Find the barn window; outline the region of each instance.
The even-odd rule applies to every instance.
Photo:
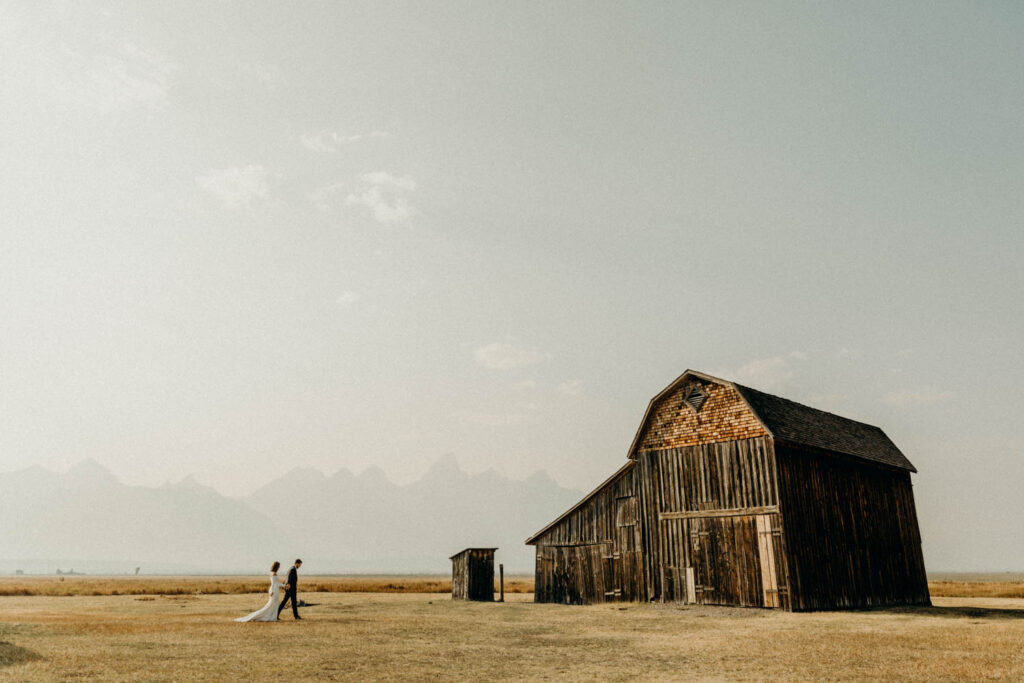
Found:
[[[708,393],[700,383],[691,383],[684,388],[683,395],[683,401],[692,408],[695,412],[699,412],[706,401],[709,397]]]

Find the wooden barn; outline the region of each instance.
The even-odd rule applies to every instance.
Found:
[[[694,371],[687,371],[651,400],[621,469],[569,510],[526,541],[536,547],[535,601],[581,604],[609,601],[659,601],[812,610],[930,603],[910,475],[916,470],[881,429]]]

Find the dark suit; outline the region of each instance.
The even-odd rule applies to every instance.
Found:
[[[297,571],[294,565],[289,571],[286,582],[289,586],[285,591],[285,596],[279,606],[278,613],[279,616],[290,599],[294,618],[300,618],[297,607]]]

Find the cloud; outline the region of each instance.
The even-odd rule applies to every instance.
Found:
[[[345,183],[338,182],[317,188],[310,192],[306,193],[305,197],[317,208],[323,211],[329,210],[332,204],[331,199],[345,188]]]
[[[336,151],[342,146],[369,139],[377,139],[390,137],[388,132],[381,130],[374,130],[364,134],[344,135],[332,131],[317,133],[306,133],[299,136],[300,143],[306,148],[313,151],[332,153]]]
[[[953,392],[949,391],[929,389],[921,389],[917,390],[904,390],[886,393],[883,397],[883,401],[890,406],[903,409],[933,405],[953,398]]]
[[[376,221],[383,224],[395,224],[407,222],[413,214],[413,210],[410,206],[407,199],[403,197],[394,197],[389,200],[379,186],[374,186],[356,194],[351,194],[346,197],[345,206],[362,206],[368,208]]]
[[[58,25],[43,15],[38,15],[31,20],[11,14],[5,7],[0,12],[0,62],[9,68],[2,69],[7,95],[22,88],[63,104],[106,112],[135,108],[158,110],[166,105],[177,65],[167,57],[121,36],[89,30],[85,25]]]
[[[803,352],[795,351],[788,354],[765,358],[753,359],[725,376],[742,384],[748,384],[755,388],[769,391],[776,390],[786,385],[793,376],[792,361],[797,360],[804,360],[808,357]]]
[[[264,167],[260,165],[246,165],[212,170],[204,175],[195,177],[198,186],[211,195],[217,198],[228,208],[239,208],[250,205],[254,199],[266,196],[267,192],[267,173]]]
[[[451,414],[451,416],[464,422],[477,425],[492,427],[517,425],[522,423],[525,417],[521,414],[515,413],[502,414],[467,411],[458,411]]]
[[[543,357],[539,352],[521,349],[505,343],[493,343],[474,349],[474,356],[477,362],[487,368],[501,370],[532,365],[541,361]]]
[[[344,291],[337,297],[336,301],[339,306],[343,308],[351,308],[360,298],[356,292],[352,291]]]
[[[573,379],[561,383],[556,387],[556,391],[560,394],[567,396],[578,396],[583,393],[584,383],[582,379]]]
[[[373,219],[382,224],[391,225],[408,222],[417,212],[409,203],[407,194],[416,190],[417,186],[414,180],[407,176],[398,177],[382,171],[362,174],[363,187],[357,192],[349,194],[345,200],[345,205],[351,207],[363,207],[369,210]]]
[[[116,45],[106,45],[99,53],[87,56],[65,47],[55,60],[55,67],[49,87],[56,98],[63,101],[97,109],[104,112],[135,107],[158,109],[166,105],[170,84],[170,77],[176,67],[171,61],[156,53],[145,50],[126,40]]]
[[[407,176],[398,177],[382,171],[368,173],[362,174],[361,179],[374,185],[387,186],[412,191],[416,190],[417,186],[413,179]]]

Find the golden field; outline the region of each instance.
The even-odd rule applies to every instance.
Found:
[[[581,607],[533,604],[530,593],[512,593],[504,604],[465,603],[437,593],[300,593],[310,605],[302,610],[304,620],[257,624],[236,624],[233,619],[261,606],[265,597],[255,594],[165,592],[161,595],[42,596],[0,596],[0,679],[19,681],[56,680],[178,681],[183,680],[419,680],[427,678],[482,680],[618,680],[647,679],[762,680],[766,679],[905,680],[1024,679],[1024,600],[1008,598],[935,598],[935,607],[800,614],[751,609],[622,604]]]
[[[52,576],[14,576],[0,577],[0,596],[79,596],[130,595],[208,595],[262,593],[266,591],[269,579],[264,576],[98,576],[76,575]],[[303,593],[341,592],[396,593],[451,593],[451,577],[437,576],[385,575],[363,576],[316,576],[300,575],[299,586]],[[505,593],[533,593],[533,576],[505,576]]]
[[[260,593],[266,590],[268,578],[259,576],[127,576],[50,575],[46,576],[0,576],[0,596],[86,596],[149,595],[211,595]],[[368,593],[451,593],[451,580],[445,576],[388,575],[346,576],[303,576],[299,579],[302,593],[362,592]],[[972,580],[960,580],[959,576],[941,575],[928,583],[932,597],[967,597],[1024,598],[1024,576],[1010,575],[1013,580],[1001,580],[1003,575],[963,575]],[[510,594],[533,593],[533,576],[507,575],[505,579],[505,593]]]
[[[929,581],[929,592],[932,597],[980,597],[1003,598],[1024,598],[1024,582],[1010,581],[972,581],[968,582],[956,581]]]

